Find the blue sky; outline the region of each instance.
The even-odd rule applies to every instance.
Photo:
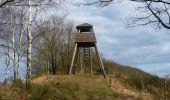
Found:
[[[5,77],[5,73],[6,75],[5,71],[5,67],[3,66],[7,66],[3,63],[3,59],[2,62],[0,64],[0,82],[4,81]],[[22,79],[24,79],[26,74],[25,75],[26,71],[25,68],[26,70],[25,66],[27,66],[23,63],[21,63],[20,71],[21,69],[20,74]],[[11,66],[10,69],[9,73],[9,77],[10,79],[14,77],[12,77],[13,75],[13,66]]]
[[[65,4],[65,12],[69,14],[69,18],[74,21],[76,25],[79,24],[87,22],[93,25],[94,29],[98,42],[99,49],[103,57],[107,59],[111,59],[116,62],[125,65],[133,66],[134,67],[139,68],[147,72],[161,76],[163,76],[167,74],[170,74],[170,37],[169,30],[164,29],[159,31],[155,30],[153,26],[138,27],[130,28],[126,28],[126,17],[132,14],[137,14],[137,12],[135,12],[135,7],[142,4],[141,2],[136,3],[126,0],[125,0],[121,3],[114,3],[109,6],[102,8],[98,8],[91,6],[75,6],[70,3]],[[77,2],[81,2],[81,0],[77,0]]]

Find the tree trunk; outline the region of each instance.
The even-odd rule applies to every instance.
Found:
[[[8,44],[7,54],[5,64],[6,62],[6,70],[5,81],[7,82],[9,80],[9,76],[10,64],[10,49]]]
[[[8,81],[9,79],[9,66],[7,64],[6,69],[5,80]]]
[[[28,23],[28,27],[27,31],[28,29],[27,38],[27,67],[26,80],[26,84],[27,86],[31,85],[31,56],[32,42],[31,44],[32,40],[31,28],[32,20],[32,7],[31,0],[29,0],[29,18]]]
[[[52,72],[54,76],[56,73],[56,68],[54,58],[52,56],[52,64],[51,62],[52,68]]]
[[[17,67],[17,75],[19,79],[20,77],[20,68],[21,54],[22,42],[22,38],[24,30],[23,21],[23,15],[22,17],[23,13],[23,6],[22,8],[20,22],[21,25],[20,26],[19,41],[18,48],[18,54]]]
[[[13,61],[14,75],[14,80],[17,79],[17,73],[16,62],[16,58],[15,45],[15,30],[16,32],[15,23],[15,15],[11,14],[10,17],[11,17],[11,21],[12,33],[12,43],[13,57]]]

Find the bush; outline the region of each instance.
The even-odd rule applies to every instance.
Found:
[[[143,87],[142,84],[142,80],[141,76],[140,76],[136,74],[132,74],[128,79],[128,81],[127,81],[130,85],[135,87],[136,89],[140,91],[140,89],[141,91]]]

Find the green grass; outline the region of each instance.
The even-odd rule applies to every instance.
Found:
[[[17,81],[12,84],[14,85],[8,86],[6,87],[8,88],[3,90],[8,90],[8,92],[4,93],[7,95],[3,96],[0,92],[0,99],[3,98],[3,99],[12,100],[26,100],[26,98],[29,100],[118,100],[112,95],[112,91],[109,87],[108,84],[105,79],[104,79],[100,76],[93,76],[93,77],[89,75],[82,75],[78,76],[49,76],[45,77],[45,79],[40,81],[36,83],[33,83],[31,88],[27,91],[27,96],[26,93],[25,88],[22,86],[26,86],[21,81]],[[27,97],[23,99],[21,99],[19,98],[22,97]]]
[[[82,75],[80,76],[76,76],[68,78],[66,80],[60,81],[60,78],[58,81],[57,79],[50,84],[44,86],[38,87],[40,86],[33,87],[33,91],[30,92],[31,97],[31,100],[47,100],[45,99],[54,100],[113,100],[113,97],[108,93],[111,93],[111,91],[106,82],[102,79],[101,79],[97,81],[96,78],[97,77],[92,77],[88,75]],[[63,79],[65,79],[66,78],[64,76]],[[43,98],[40,98],[41,97]]]
[[[15,81],[14,80],[12,84],[5,84],[0,86],[0,100],[122,100],[122,98],[126,98],[127,95],[128,97],[128,94],[122,94],[114,90],[110,86],[109,81],[104,79],[102,76],[94,75],[95,76],[87,75],[75,75],[71,76],[65,75],[59,75],[51,76],[53,75],[49,76],[41,76],[36,78],[32,80],[32,85],[26,92],[25,84],[23,81],[19,80]],[[139,76],[135,74],[125,79],[121,78],[120,79],[121,83],[130,86],[134,87],[134,89],[141,90],[141,92],[144,90],[148,90],[148,93],[150,93],[156,96],[158,95],[157,90],[161,90],[159,92],[159,98],[164,98],[162,97],[163,93],[163,84],[160,82],[164,82],[160,79],[155,77],[149,77],[147,78]],[[169,86],[169,81],[167,81],[167,98],[169,98],[169,91],[170,84]],[[115,80],[113,81],[117,81],[119,80]]]

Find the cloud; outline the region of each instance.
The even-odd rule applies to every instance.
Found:
[[[139,68],[140,66],[143,70],[155,75],[155,74],[161,77],[165,77],[165,75],[170,75],[170,63],[156,63],[154,64],[147,64],[139,65]]]
[[[114,4],[110,6],[100,9],[93,7],[82,6],[78,7],[70,5],[68,7],[68,11],[70,18],[74,20],[76,24],[80,24],[86,22],[90,23],[94,25],[94,29],[98,42],[97,41],[98,45],[100,51],[105,58],[114,60],[115,61],[121,64],[133,66],[135,66],[146,71],[156,74],[163,73],[167,72],[165,73],[170,73],[170,70],[166,70],[169,67],[161,67],[170,62],[170,41],[169,43],[170,38],[169,34],[166,34],[170,31],[165,30],[159,31],[155,31],[152,27],[146,26],[148,27],[126,28],[125,29],[125,24],[120,20],[125,18],[130,14],[135,14],[134,11],[135,6],[141,5],[143,3],[137,3],[126,1],[125,2],[118,4]],[[152,67],[149,71],[144,69],[147,67]],[[154,71],[155,66],[159,70],[155,71]]]

